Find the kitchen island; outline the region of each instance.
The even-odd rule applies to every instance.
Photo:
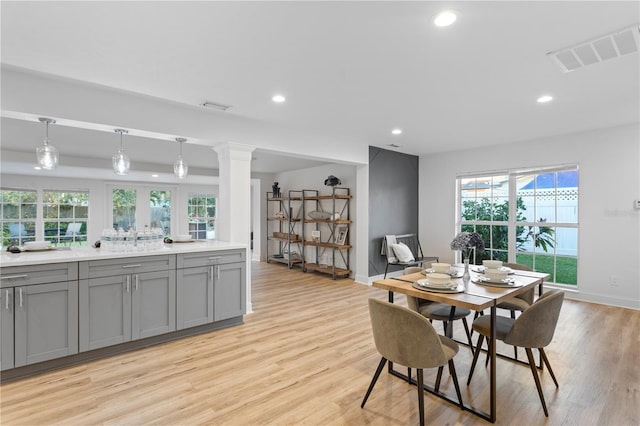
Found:
[[[0,325],[1,331],[0,377],[4,381],[55,368],[242,323],[246,308],[247,246],[240,244],[209,241],[167,244],[159,249],[151,251],[109,252],[91,247],[62,248],[13,254],[4,252],[0,257]]]

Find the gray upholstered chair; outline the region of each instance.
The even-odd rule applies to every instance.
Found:
[[[410,310],[419,313],[431,321],[435,320],[443,322],[444,334],[447,334],[448,323],[450,319],[450,315],[452,306],[444,303],[439,303],[426,300],[407,295],[407,304]],[[470,332],[466,317],[470,315],[470,310],[465,308],[455,307],[453,320],[462,320],[470,347],[473,353],[473,346]],[[404,269],[403,275],[406,275],[422,271],[421,267],[410,267]]]
[[[459,349],[457,343],[447,337],[438,335],[432,325],[424,317],[399,305],[375,299],[369,299],[369,309],[375,345],[382,358],[379,364],[361,404],[362,409],[387,361],[417,369],[417,385],[420,421],[420,425],[424,425],[423,369],[438,367],[438,379],[441,374],[443,366],[447,363],[455,387],[459,402],[460,408],[464,408],[453,360]],[[436,381],[436,391],[440,382]]]
[[[498,304],[497,307],[502,309],[509,310],[511,318],[516,319],[516,311],[521,312],[533,304],[535,289],[533,288],[526,292],[518,295],[507,301]],[[515,263],[503,263],[503,266],[508,267],[514,270],[529,271],[534,271],[526,265]],[[514,345],[514,356],[517,360],[518,356],[517,347]]]
[[[557,388],[558,383],[545,353],[544,349],[552,340],[558,320],[564,297],[564,292],[557,290],[552,290],[545,293],[516,319],[500,316],[496,316],[496,338],[507,344],[525,348],[530,367],[545,414],[548,418],[548,413],[533,355],[532,348],[537,348]],[[484,336],[489,340],[490,332],[490,315],[480,317],[473,322],[472,328],[480,334],[470,371],[467,384],[470,383],[480,351]],[[493,345],[493,342],[489,341],[489,346]]]

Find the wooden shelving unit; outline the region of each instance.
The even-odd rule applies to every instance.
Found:
[[[273,197],[273,192],[267,192],[266,196],[267,202],[267,228],[266,237],[267,241],[266,258],[267,263],[272,262],[285,264],[290,268],[295,265],[303,263],[303,240],[301,236],[302,229],[296,232],[297,228],[301,228],[302,221],[301,217],[302,211],[302,191],[296,191],[292,190],[288,192],[289,196],[285,197]],[[282,217],[276,217],[276,212],[282,212]]]
[[[302,264],[303,270],[323,273],[331,275],[333,279],[351,276],[350,263],[350,250],[353,246],[349,244],[350,228],[352,222],[350,218],[350,202],[352,198],[349,188],[333,187],[331,195],[321,195],[318,190],[302,190],[303,244],[305,251],[305,258]],[[308,213],[313,210],[325,212],[330,215],[330,219],[314,219],[308,217]],[[316,241],[310,239],[311,230],[320,232],[320,239]]]

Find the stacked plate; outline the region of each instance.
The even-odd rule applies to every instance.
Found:
[[[50,242],[48,241],[32,241],[28,242],[24,242],[23,246],[25,250],[30,251],[35,251],[48,250],[50,247]]]
[[[176,235],[172,238],[174,242],[189,242],[193,241],[190,234],[179,234],[177,235]]]
[[[463,273],[464,272],[453,268],[451,268],[446,274],[450,276],[451,277],[462,277]],[[423,270],[420,272],[424,275],[430,276],[431,274],[436,273],[432,268],[428,268]]]

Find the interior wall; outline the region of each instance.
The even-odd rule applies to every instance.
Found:
[[[640,210],[634,208],[634,200],[640,199],[640,126],[636,124],[581,133],[494,146],[471,150],[420,156],[420,238],[424,251],[440,256],[442,261],[452,262],[455,256],[448,246],[455,235],[456,179],[457,175],[570,164],[578,164],[580,185],[579,190],[578,281],[576,292],[567,292],[568,297],[605,304],[640,309]],[[611,281],[613,276],[617,277],[617,285]]]
[[[400,153],[375,147],[369,147],[369,242],[368,246],[369,264],[368,273],[370,277],[384,274],[386,263],[386,258],[380,254],[382,238],[386,235],[399,234],[418,233],[418,172],[419,160],[417,156]]]

